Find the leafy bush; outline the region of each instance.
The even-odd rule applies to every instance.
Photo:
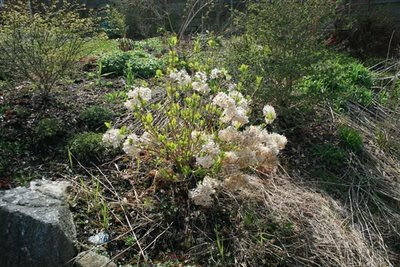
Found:
[[[334,1],[319,0],[301,1],[284,0],[280,1],[262,0],[258,1],[247,1],[246,9],[238,16],[236,25],[244,32],[243,36],[235,39],[228,57],[228,62],[235,71],[242,63],[252,66],[251,71],[254,72],[253,78],[257,76],[268,77],[266,88],[272,88],[268,93],[270,98],[277,98],[280,102],[287,101],[294,83],[296,79],[304,75],[310,65],[317,62],[322,57],[319,51],[323,49],[324,28],[329,21],[334,9]]]
[[[36,139],[37,140],[42,142],[47,141],[54,140],[54,138],[58,136],[63,130],[64,126],[63,122],[58,119],[54,118],[45,118],[40,120],[34,129],[34,135]]]
[[[84,132],[77,135],[70,140],[69,145],[69,151],[78,161],[82,163],[97,162],[101,161],[104,156],[105,149],[102,143],[102,133]]]
[[[85,41],[85,36],[92,30],[92,23],[91,19],[81,18],[78,12],[78,6],[64,2],[61,6],[58,1],[53,0],[48,2],[50,4],[41,4],[37,1],[31,1],[31,11],[25,1],[19,1],[15,4],[7,2],[0,13],[0,19],[1,23],[0,30],[0,63],[8,69],[10,74],[17,78],[24,80],[28,80],[46,97],[56,82],[72,69],[82,51]]]
[[[363,139],[360,133],[356,130],[352,128],[348,127],[341,127],[339,130],[339,137],[342,145],[348,149],[349,149],[355,152],[359,152],[362,150],[363,146]]]
[[[372,72],[370,71],[360,63],[344,58],[340,58],[338,59],[333,59],[321,62],[312,67],[312,74],[304,77],[298,82],[297,87],[301,92],[308,96],[311,103],[325,101],[334,104],[335,108],[340,108],[348,101],[354,101],[367,106],[370,105],[373,99],[372,82]]]
[[[103,127],[105,127],[104,123],[112,120],[113,116],[114,116],[113,112],[109,109],[104,107],[98,106],[93,106],[81,112],[80,116],[80,120],[89,128],[87,129],[94,130],[103,129]]]
[[[156,58],[150,54],[143,51],[131,51],[125,52],[119,51],[121,52],[115,52],[104,56],[100,59],[102,63],[103,68],[102,69],[103,74],[107,73],[111,73],[119,76],[123,75],[126,69],[128,64],[131,66],[133,74],[138,77],[143,78],[148,78],[154,76],[157,70],[161,68],[161,62]]]
[[[120,50],[125,52],[128,51],[133,50],[134,48],[134,41],[132,39],[126,38],[120,38],[119,40],[118,38],[119,48]]]

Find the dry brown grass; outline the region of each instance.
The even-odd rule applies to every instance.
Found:
[[[267,242],[261,246],[259,242],[254,242],[254,236],[243,234],[239,237],[233,237],[234,242],[236,262],[243,266],[258,266],[263,262],[263,258],[276,259],[275,263],[269,262],[265,263],[272,265],[285,263],[289,266],[391,266],[385,252],[379,248],[372,247],[356,224],[352,224],[351,214],[328,196],[316,192],[304,186],[296,184],[293,179],[287,176],[280,176],[266,180],[263,187],[263,194],[257,204],[252,206],[260,218],[264,218],[264,221],[270,221],[271,215],[276,224],[288,222],[294,224],[290,236],[274,236],[271,240],[278,239],[273,242]],[[238,227],[243,227],[243,232],[246,232],[241,220]]]

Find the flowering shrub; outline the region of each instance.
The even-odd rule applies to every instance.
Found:
[[[142,153],[156,165],[158,176],[166,180],[184,182],[197,181],[198,185],[188,193],[196,205],[209,206],[212,202],[212,195],[218,187],[226,187],[235,190],[242,190],[241,185],[253,182],[245,172],[251,166],[267,168],[272,168],[276,166],[277,156],[284,147],[287,141],[285,137],[275,133],[269,133],[264,126],[273,122],[276,117],[275,109],[267,104],[263,110],[265,117],[265,125],[249,125],[249,119],[250,109],[249,100],[239,92],[235,84],[231,82],[231,77],[225,69],[201,70],[194,70],[190,75],[185,69],[179,70],[170,67],[165,78],[165,98],[157,102],[152,99],[153,94],[151,88],[141,87],[134,87],[129,93],[125,106],[143,126],[144,132],[140,135],[129,131],[129,126],[125,126],[120,129],[109,129],[103,137],[103,141],[107,146],[115,148],[122,147],[126,154],[134,159],[139,160]]]

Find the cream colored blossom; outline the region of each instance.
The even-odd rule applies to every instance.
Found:
[[[118,148],[121,144],[124,138],[125,137],[121,134],[119,129],[110,129],[106,131],[106,132],[103,136],[102,140],[106,147],[109,147]]]
[[[125,103],[125,107],[129,109],[132,109],[141,104],[141,101],[147,101],[151,100],[152,94],[151,90],[149,88],[143,87],[136,87],[132,90],[131,90],[127,93],[128,99]]]
[[[139,139],[140,143],[143,145],[150,145],[154,140],[153,141],[154,137],[149,132],[145,131],[141,136]]]
[[[187,72],[187,71],[183,69],[181,70],[176,72],[172,72],[169,77],[180,85],[185,86],[189,85],[192,81],[190,76]]]
[[[218,137],[219,137],[221,141],[227,142],[238,143],[242,141],[242,134],[235,128],[231,126],[228,127],[218,132]]]
[[[226,94],[222,92],[220,92],[214,97],[213,102],[213,104],[220,107],[225,109],[234,107],[235,106],[235,102],[234,99],[233,99]]]
[[[216,190],[219,186],[219,182],[216,180],[208,176],[206,176],[203,180],[203,181],[198,184],[197,187],[189,191],[189,198],[193,201],[195,205],[206,207],[208,207],[212,206],[213,202],[213,200],[212,195],[216,193]]]
[[[215,79],[219,78],[221,74],[221,70],[216,68],[214,68],[211,72],[210,77],[211,79]]]
[[[236,106],[241,108],[247,112],[245,113],[248,113],[250,109],[249,110],[248,102],[241,93],[235,90],[233,90],[229,92],[228,96],[234,99],[236,103]]]
[[[235,83],[229,83],[227,86],[228,91],[231,91],[236,90],[237,86],[237,84]]]
[[[239,127],[249,122],[247,114],[249,110],[246,99],[242,95],[242,94],[236,91],[231,91],[228,95],[222,92],[218,93],[213,100],[213,104],[220,107],[224,109],[223,113],[220,119],[223,123],[230,123],[236,127]]]
[[[224,163],[227,164],[236,164],[238,162],[239,158],[239,157],[236,152],[230,151],[226,152],[225,151],[224,159]]]
[[[126,139],[123,145],[123,149],[126,154],[134,158],[138,157],[140,152],[140,146],[139,139],[137,135],[133,133],[134,134],[130,134]]]
[[[208,169],[212,167],[217,156],[219,155],[220,151],[219,145],[210,137],[206,143],[202,146],[200,153],[201,155],[196,157],[196,163],[204,168]]]
[[[277,115],[276,114],[275,110],[272,106],[268,105],[265,105],[263,109],[263,113],[265,117],[265,120],[267,124],[271,124],[276,118]]]
[[[195,80],[203,83],[206,83],[208,78],[207,79],[207,74],[203,72],[196,72],[195,76],[194,77]]]
[[[194,90],[203,94],[206,94],[210,92],[210,89],[207,83],[199,81],[196,81],[192,83],[192,86],[193,90]]]
[[[284,136],[276,133],[272,133],[270,134],[269,135],[269,139],[270,139],[272,143],[276,144],[279,150],[283,150],[287,143],[287,138]]]

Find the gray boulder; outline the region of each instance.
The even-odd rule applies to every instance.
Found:
[[[0,265],[6,267],[20,267],[24,266],[33,267],[37,267],[73,266],[73,259],[76,255],[77,251],[75,246],[76,242],[76,232],[73,221],[72,215],[68,207],[66,200],[67,192],[70,184],[66,182],[36,181],[38,182],[32,182],[29,188],[20,187],[5,191],[0,191]]]
[[[109,258],[105,256],[101,255],[98,254],[92,251],[84,251],[79,254],[76,258],[75,267],[117,267],[116,263],[111,262]]]

